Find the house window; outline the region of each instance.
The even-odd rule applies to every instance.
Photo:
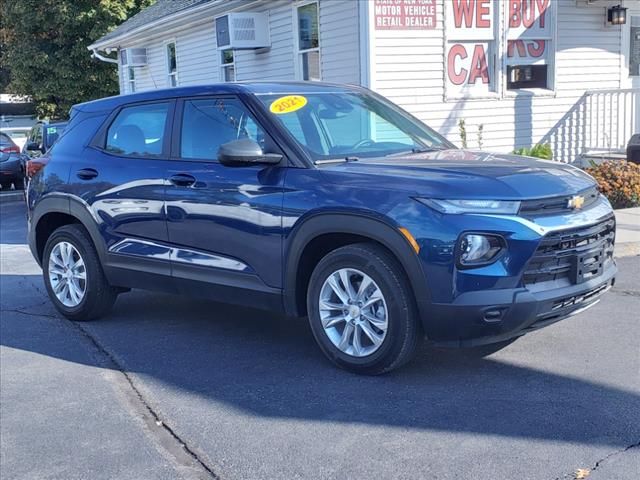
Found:
[[[170,87],[174,87],[178,85],[177,70],[176,47],[175,41],[170,43],[166,44],[166,52],[167,68],[168,84]]]
[[[221,74],[223,82],[234,82],[236,79],[235,69],[234,54],[233,50],[223,50],[221,53],[221,64],[222,74]]]
[[[629,31],[630,32],[629,59],[629,75],[635,77],[640,76],[640,16],[636,15],[631,16]]]
[[[506,90],[514,90],[531,88],[552,89],[552,68],[554,32],[554,16],[551,11],[549,0],[531,2],[527,0],[516,2],[512,1],[504,6],[506,38]]]
[[[297,42],[298,50],[297,54],[298,70],[298,76],[303,80],[310,80],[317,81],[321,80],[320,69],[319,21],[318,12],[318,2],[313,2],[296,7],[297,17]]]
[[[472,96],[483,97],[494,95],[497,91],[496,59],[498,46],[499,2],[488,0],[446,0],[446,60],[447,76],[446,89],[447,97],[456,98]]]
[[[124,89],[126,93],[134,93],[136,90],[135,76],[135,72],[134,67],[129,65],[128,58],[128,53],[126,49],[122,49],[119,53],[120,53],[120,65],[123,77],[123,83]]]
[[[127,77],[128,91],[133,94],[136,90],[135,73],[134,67],[128,67],[127,70]]]
[[[457,99],[464,97],[498,97],[500,92],[524,89],[553,89],[553,72],[555,52],[555,27],[556,17],[552,11],[554,1],[545,0],[446,0],[446,98]]]

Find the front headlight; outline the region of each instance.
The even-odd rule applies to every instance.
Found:
[[[509,214],[513,215],[518,213],[520,206],[520,201],[488,200],[450,200],[423,198],[417,198],[418,201],[442,213],[451,214],[480,214],[484,213],[495,214]]]

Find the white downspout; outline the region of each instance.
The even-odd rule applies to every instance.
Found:
[[[102,55],[95,49],[93,49],[92,52],[91,56],[92,58],[96,58],[101,61],[114,64],[118,64],[118,60],[116,59],[106,57]]]

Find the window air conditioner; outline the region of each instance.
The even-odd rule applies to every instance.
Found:
[[[237,12],[218,17],[215,21],[217,46],[221,50],[225,50],[232,49],[236,50],[243,49],[255,49],[266,48],[270,46],[268,18],[268,14],[264,13]]]
[[[146,48],[128,48],[121,51],[121,64],[131,67],[141,67],[147,65],[147,52]]]

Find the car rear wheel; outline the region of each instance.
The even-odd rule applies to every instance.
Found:
[[[12,186],[12,182],[1,182],[0,185],[1,189],[7,191],[5,190],[10,190]]]
[[[44,280],[48,293],[56,309],[69,319],[82,321],[94,319],[102,316],[109,312],[117,297],[118,291],[109,285],[104,275],[99,259],[89,235],[82,226],[73,224],[60,227],[51,235],[46,244],[42,263]]]
[[[361,243],[338,248],[327,255],[319,262],[311,276],[307,299],[309,319],[314,336],[324,354],[336,365],[356,373],[376,375],[390,371],[411,360],[420,337],[420,328],[416,320],[415,309],[410,287],[403,271],[399,264],[386,250],[373,244]]]

